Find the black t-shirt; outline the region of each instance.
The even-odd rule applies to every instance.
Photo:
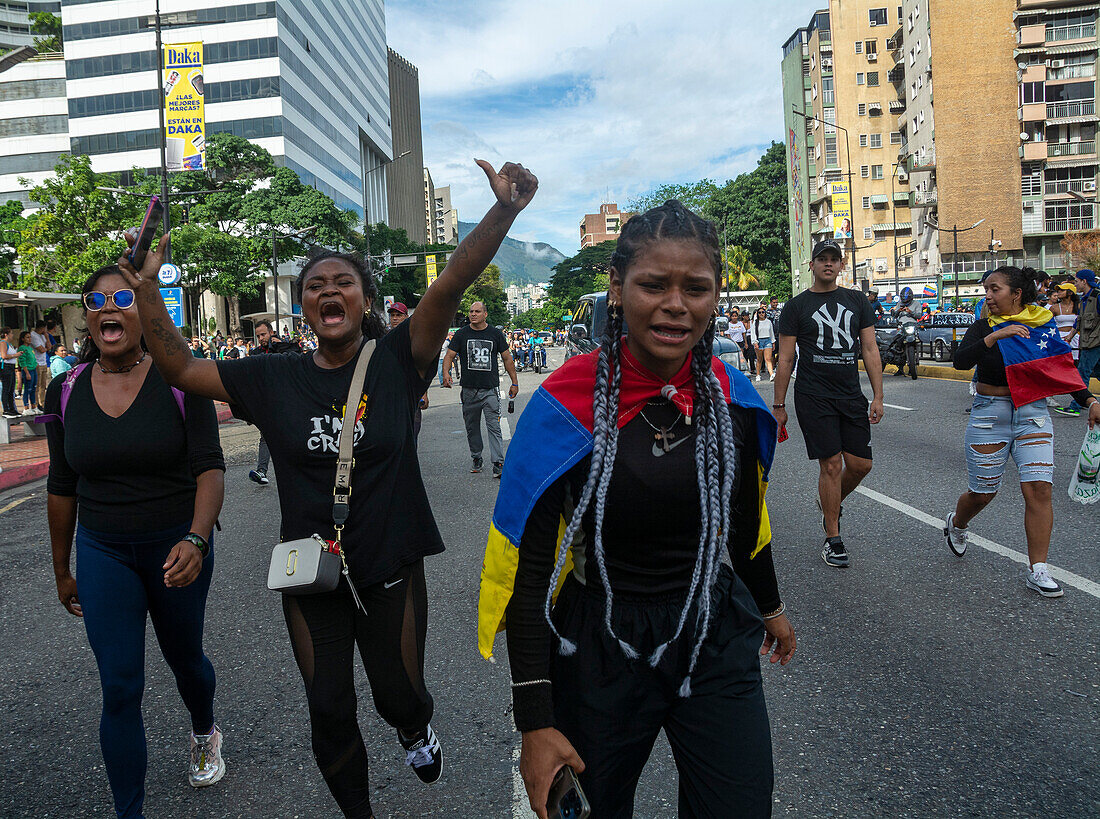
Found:
[[[131,406],[118,419],[105,414],[94,398],[90,366],[75,379],[66,408],[64,422],[46,424],[50,458],[47,493],[77,497],[79,522],[90,530],[114,534],[130,534],[160,531],[189,521],[193,515],[197,475],[212,469],[226,469],[219,440],[217,417],[212,400],[186,395],[183,416],[169,386],[152,365]],[[46,391],[45,411],[60,415],[61,388],[65,378],[55,378]]]
[[[784,307],[776,331],[782,336],[796,336],[798,349],[798,375],[794,387],[796,392],[810,395],[840,397],[855,397],[861,394],[857,362],[860,349],[860,331],[875,324],[876,318],[871,305],[862,293],[848,288],[839,288],[820,294],[808,289],[789,300]]]
[[[461,328],[454,333],[449,349],[455,351],[461,362],[461,386],[465,388],[482,389],[496,389],[499,385],[499,369],[498,356],[510,348],[503,332],[498,328],[490,325],[481,330],[474,330],[468,325]]]
[[[389,578],[397,569],[423,556],[440,553],[445,549],[430,507],[420,471],[413,433],[413,414],[430,380],[419,375],[413,361],[407,321],[379,339],[368,369],[356,427],[349,516],[342,540],[352,576],[358,585],[367,585]],[[318,367],[312,354],[278,353],[218,362],[219,374],[239,417],[256,425],[267,443],[277,470],[283,540],[299,539],[315,533],[328,540],[334,538],[332,509],[339,434],[355,359],[336,369]]]

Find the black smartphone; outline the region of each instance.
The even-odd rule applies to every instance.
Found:
[[[140,270],[163,216],[163,207],[157,195],[151,197],[149,205],[134,244],[129,252],[129,260],[136,269]]]
[[[591,814],[591,809],[574,771],[570,766],[564,766],[558,772],[549,789],[547,805],[547,812],[549,819],[588,819]]]

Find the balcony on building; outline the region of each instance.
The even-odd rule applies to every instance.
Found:
[[[934,189],[932,190],[917,190],[909,192],[907,197],[910,208],[935,207],[938,203],[938,191]]]
[[[1067,25],[1043,25],[1045,42],[1052,43],[1087,40],[1096,38],[1096,22],[1089,23],[1079,23]]]
[[[905,63],[900,61],[887,73],[887,80],[896,85],[905,83]]]
[[[1095,121],[1097,118],[1095,114],[1095,100],[1086,99],[1064,102],[1050,102],[1046,103],[1045,119],[1050,120],[1070,120],[1079,122],[1084,120]]]
[[[896,99],[889,102],[889,110],[891,114],[900,114],[906,112],[906,101],[903,99]]]
[[[1045,219],[1045,232],[1050,233],[1059,234],[1073,231],[1094,230],[1094,218],[1091,216],[1074,217],[1050,219]]]
[[[1075,198],[1069,195],[1070,191],[1089,195],[1095,197],[1097,189],[1094,166],[1093,171],[1093,178],[1085,178],[1050,180],[1044,182],[1044,193],[1049,196],[1064,194],[1069,198]]]
[[[1093,156],[1096,154],[1096,144],[1095,140],[1090,140],[1086,141],[1066,142],[1049,142],[1045,143],[1047,148],[1047,159],[1056,159],[1062,157],[1070,157]]]
[[[1047,143],[1043,141],[1029,141],[1020,146],[1019,151],[1020,158],[1025,161],[1041,161],[1047,159]]]
[[[1042,45],[1046,42],[1046,27],[1044,23],[1021,26],[1017,33],[1017,44],[1022,47]]]
[[[1047,105],[1042,102],[1037,102],[1033,103],[1026,103],[1020,106],[1018,110],[1018,116],[1021,122],[1040,122],[1046,120]]]
[[[907,160],[907,169],[909,173],[935,170],[935,149],[927,150],[922,148],[920,152],[910,155]]]

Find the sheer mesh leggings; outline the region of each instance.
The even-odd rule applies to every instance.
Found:
[[[346,818],[367,819],[372,816],[369,794],[367,754],[357,720],[357,703],[353,674],[353,648],[357,643],[377,710],[382,719],[408,736],[423,730],[430,720],[434,703],[423,682],[423,667],[427,620],[427,597],[422,560],[403,567],[385,582],[358,589],[368,614],[360,613],[343,581],[337,591],[318,595],[283,596],[284,613],[295,656],[306,687],[311,724],[313,752],[324,779]]]

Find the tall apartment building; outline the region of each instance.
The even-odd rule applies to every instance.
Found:
[[[435,190],[434,183],[428,168],[424,166],[423,171],[423,209],[424,231],[428,243],[433,242],[434,230]]]
[[[418,69],[390,48],[388,58],[390,117],[394,157],[400,157],[387,165],[385,173],[390,227],[405,230],[410,240],[419,243],[428,241],[423,218],[422,189],[423,154]]]
[[[1051,0],[1020,0],[1007,4],[1014,8],[1015,49],[1013,54],[1017,68],[1019,133],[1017,139],[1020,167],[1023,245],[1027,263],[1053,273],[1063,271],[1071,262],[1065,258],[1059,243],[1066,232],[1097,229],[1096,204],[1098,157],[1096,146],[1097,117],[1096,104],[1097,56],[1097,4]]]
[[[432,236],[429,241],[439,244],[446,244],[457,245],[458,239],[458,213],[452,204],[450,186],[434,187],[431,212],[432,228]]]
[[[523,312],[542,306],[547,294],[548,282],[522,285],[512,284],[505,288],[505,292],[509,314],[515,316]]]
[[[69,151],[69,142],[64,58],[61,54],[42,54],[0,73],[0,202],[14,200],[28,204],[27,192],[18,181],[23,176],[34,186],[50,176],[58,158]],[[9,2],[0,3],[0,49],[9,49],[32,44],[35,37],[30,31],[29,14],[35,12],[61,13],[61,2]]]
[[[617,239],[624,224],[635,214],[631,212],[620,212],[616,203],[601,204],[597,214],[585,214],[580,224],[580,247],[582,248],[598,244],[605,241]]]

